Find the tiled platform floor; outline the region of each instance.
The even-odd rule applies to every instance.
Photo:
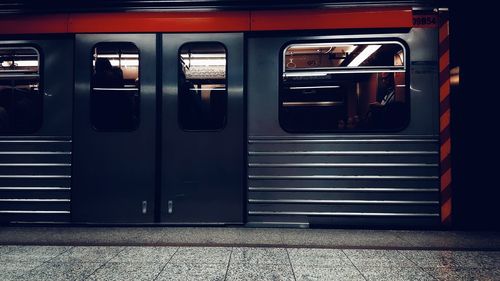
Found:
[[[175,247],[171,246],[157,247],[149,246],[32,246],[0,245],[0,280],[174,280],[329,280],[492,280],[500,280],[500,251],[448,251],[426,250],[382,250],[261,247]]]

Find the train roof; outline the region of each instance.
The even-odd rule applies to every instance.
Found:
[[[145,0],[78,0],[68,1],[48,0],[44,1],[22,0],[3,0],[0,4],[0,14],[36,14],[59,13],[105,12],[149,11],[177,11],[196,10],[200,11],[207,10],[211,11],[216,10],[244,10],[297,9],[338,8],[358,7],[362,6],[367,7],[371,6],[382,7],[401,6],[424,7],[444,7],[448,6],[448,0],[408,0],[404,1],[386,0],[357,1],[351,0],[344,0],[340,1],[330,0],[220,0],[161,0],[157,1]]]

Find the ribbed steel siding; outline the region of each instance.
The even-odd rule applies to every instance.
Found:
[[[249,137],[248,142],[248,219],[250,223],[261,224],[316,224],[361,225],[365,224],[394,225],[435,225],[439,223],[439,143],[438,136],[364,135],[357,136],[305,136],[275,137],[271,136]]]
[[[41,138],[0,138],[0,222],[70,222],[71,164],[71,138],[56,138],[45,137]]]

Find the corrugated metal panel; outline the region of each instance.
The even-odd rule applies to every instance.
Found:
[[[253,224],[265,224],[274,223],[278,225],[283,223],[356,225],[371,224],[388,225],[409,224],[435,225],[439,224],[439,136],[363,135],[354,136],[293,136],[289,137],[257,136],[248,138],[248,221]]]
[[[57,137],[42,137],[38,138],[0,138],[0,222],[70,222],[71,184],[71,153],[72,147],[71,138]]]

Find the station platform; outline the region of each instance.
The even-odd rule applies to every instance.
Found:
[[[331,229],[295,229],[216,227],[65,227],[1,226],[0,231],[0,280],[500,280],[500,232],[428,231]]]
[[[359,249],[411,249],[418,250],[422,249],[437,250],[491,250],[500,251],[500,232],[435,231],[389,230],[330,229],[256,228],[230,227],[99,227],[92,226],[86,227],[64,227],[0,226],[0,245],[21,245],[94,246],[233,246],[256,247],[289,247]]]

